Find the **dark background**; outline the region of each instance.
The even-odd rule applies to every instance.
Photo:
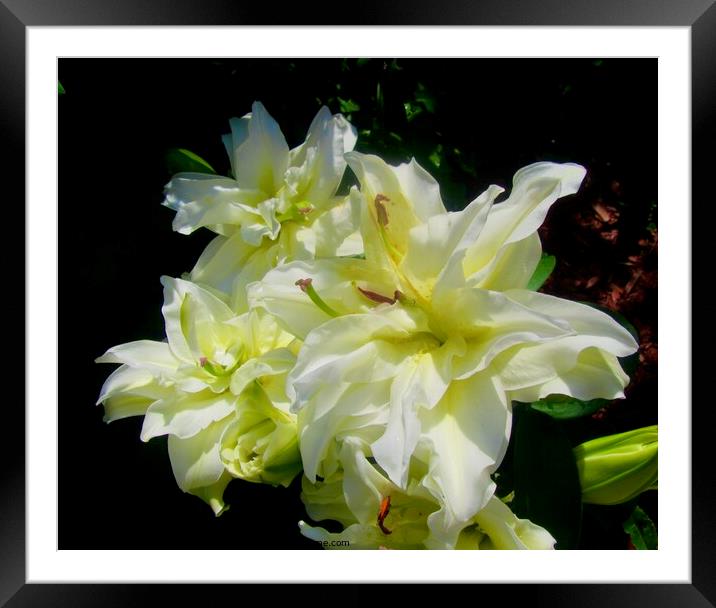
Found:
[[[413,156],[438,178],[448,207],[460,209],[492,182],[508,187],[515,170],[539,160],[580,162],[589,172],[580,194],[556,204],[542,231],[544,250],[557,256],[558,266],[544,291],[573,299],[596,302],[623,313],[641,334],[640,366],[624,401],[608,405],[592,417],[563,425],[574,444],[588,438],[656,423],[656,173],[657,145],[656,60],[607,59],[551,60],[177,60],[60,59],[58,77],[67,93],[59,97],[59,549],[235,549],[316,548],[299,534],[296,522],[304,517],[297,480],[289,490],[235,481],[225,491],[230,510],[217,519],[200,499],[182,493],[174,483],[163,437],[144,444],[139,439],[140,417],[104,425],[101,407],[93,407],[102,384],[113,367],[92,362],[111,346],[136,339],[163,339],[161,274],[176,276],[190,269],[213,233],[200,231],[188,237],[171,232],[173,212],[160,206],[163,186],[170,176],[165,159],[169,147],[186,147],[208,160],[220,174],[229,166],[220,138],[228,129],[228,119],[248,112],[252,101],[261,100],[280,125],[291,147],[299,143],[321,103],[348,114],[361,133],[358,150],[380,153],[393,163]],[[628,542],[620,526],[623,508],[585,508],[581,548],[626,548]],[[656,500],[652,491],[639,502],[656,521]]]

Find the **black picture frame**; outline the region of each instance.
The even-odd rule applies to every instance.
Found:
[[[438,25],[691,26],[692,59],[692,197],[707,204],[714,192],[706,186],[714,161],[714,117],[710,110],[716,106],[716,8],[711,0],[631,0],[592,2],[588,0],[528,2],[524,0],[453,1],[439,5],[405,1],[386,3],[369,0],[341,11],[323,2],[287,6],[276,12],[270,6],[226,0],[168,0],[111,2],[100,0],[80,2],[69,0],[1,0],[0,5],[0,90],[2,131],[8,153],[4,164],[10,192],[5,202],[19,216],[5,226],[24,226],[24,184],[25,146],[25,40],[27,27],[73,25]],[[510,585],[507,597],[558,606],[716,606],[716,559],[716,524],[712,469],[710,407],[695,407],[695,399],[685,390],[683,403],[672,405],[692,409],[692,584],[648,584]],[[0,604],[10,606],[41,605],[121,605],[161,599],[166,602],[170,594],[181,594],[182,604],[205,601],[204,590],[193,588],[110,585],[25,584],[25,547],[24,412],[15,402],[7,401],[5,412],[0,501]],[[354,590],[340,592],[340,597],[363,603],[381,601],[382,596],[366,586],[355,586]],[[9,311],[14,319],[25,318],[25,303],[17,297],[10,302]],[[697,376],[709,357],[694,361],[692,376]],[[504,587],[490,584],[490,593],[504,595]],[[15,243],[4,259],[18,259]],[[700,225],[708,225],[708,218],[701,217]],[[326,594],[326,602],[337,596]]]

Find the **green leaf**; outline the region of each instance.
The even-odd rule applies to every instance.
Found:
[[[375,96],[377,108],[378,108],[380,112],[383,112],[384,106],[384,101],[383,94],[380,82],[376,83],[376,96]]]
[[[418,116],[423,112],[423,107],[416,105],[409,101],[408,101],[403,104],[407,121],[411,122]]]
[[[628,534],[635,549],[640,550],[656,550],[658,547],[658,537],[655,525],[646,513],[637,505],[631,515],[623,525],[624,531]]]
[[[416,92],[414,96],[416,101],[420,102],[430,114],[435,112],[435,101],[434,97],[427,89],[422,83],[418,83]]]
[[[438,144],[429,157],[430,162],[437,168],[440,168],[442,161],[442,152],[443,148],[441,144]]]
[[[341,113],[346,114],[352,113],[360,110],[360,105],[351,99],[345,100],[340,97],[336,97],[339,103],[339,109]]]
[[[58,80],[58,94],[65,94],[65,90],[61,83]]]
[[[548,530],[557,541],[556,549],[572,549],[577,546],[580,534],[582,510],[581,490],[578,472],[571,444],[563,428],[548,416],[528,408],[517,407],[515,413],[513,438],[514,444],[514,499],[511,505],[516,515],[521,518],[526,518]]]
[[[587,401],[583,401],[570,396],[554,394],[530,404],[530,408],[548,415],[553,418],[558,419],[570,419],[592,415],[609,402],[605,399],[595,399]]]
[[[209,174],[216,174],[216,172],[208,162],[196,154],[188,150],[181,148],[171,148],[166,156],[166,163],[169,173],[174,174],[182,172],[195,172]]]
[[[555,256],[549,255],[543,253],[541,258],[534,272],[527,285],[527,289],[534,291],[539,290],[549,277],[553,271],[556,265],[556,260]]]

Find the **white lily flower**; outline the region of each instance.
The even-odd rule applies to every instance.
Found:
[[[446,212],[435,180],[415,162],[393,168],[377,157],[351,152],[345,156],[361,182],[361,191],[352,190],[351,197],[361,203],[361,228],[366,260],[339,259],[289,263],[270,271],[261,282],[250,285],[249,302],[267,309],[304,343],[287,385],[299,418],[299,434],[305,473],[310,482],[329,477],[346,464],[340,458],[342,442],[370,428],[370,456],[399,489],[409,488],[411,459],[423,448],[428,471],[421,484],[441,506],[430,518],[431,546],[454,547],[464,527],[490,502],[495,487],[490,476],[501,461],[509,439],[512,400],[530,401],[556,392],[584,399],[621,397],[628,379],[616,359],[633,353],[637,346],[631,335],[607,315],[588,306],[525,290],[542,252],[537,231],[552,202],[577,191],[586,171],[576,164],[536,163],[515,174],[512,192],[505,201],[492,205],[502,189],[494,185],[460,212]]]
[[[175,478],[180,488],[204,499],[218,515],[224,510],[223,491],[233,477],[287,486],[301,469],[296,430],[296,416],[290,412],[285,390],[286,375],[295,363],[294,338],[279,328],[271,317],[258,311],[237,315],[227,305],[225,295],[210,292],[188,281],[162,277],[165,302],[162,309],[168,342],[142,340],[120,345],[108,350],[97,362],[123,364],[104,382],[98,402],[105,406],[105,421],[109,422],[129,416],[144,415],[141,440],[168,434],[168,450]]]
[[[391,482],[366,455],[371,450],[365,441],[357,437],[345,438],[341,448],[342,469],[324,481],[312,483],[304,476],[302,499],[311,518],[316,521],[328,519],[341,523],[345,529],[339,533],[332,533],[320,527],[299,523],[302,534],[309,538],[323,543],[325,548],[354,549],[424,549],[428,548],[453,549],[553,549],[556,541],[546,530],[529,521],[517,518],[506,504],[493,495],[484,508],[463,524],[456,542],[449,546],[440,543],[432,536],[429,522],[438,516],[441,505],[423,483],[428,473],[428,466],[417,457],[412,459],[408,486],[404,490]]]
[[[190,279],[230,293],[236,289],[234,309],[245,306],[244,285],[261,278],[266,271],[285,259],[306,259],[363,253],[358,231],[358,215],[350,200],[335,195],[346,167],[344,153],[353,149],[356,141],[356,129],[340,114],[332,115],[326,106],[320,109],[310,126],[305,142],[290,151],[278,124],[260,102],[254,102],[251,113],[230,121],[231,131],[223,140],[231,162],[233,178],[197,173],[179,173],[167,184],[164,204],[177,212],[173,224],[174,230],[186,235],[203,226],[220,234],[208,246],[190,274]]]

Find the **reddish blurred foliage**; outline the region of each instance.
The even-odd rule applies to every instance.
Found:
[[[558,257],[555,270],[541,291],[574,300],[595,303],[618,312],[634,325],[639,334],[639,365],[626,391],[627,400],[617,400],[594,414],[592,418],[600,422],[612,415],[617,408],[640,408],[639,418],[652,416],[656,419],[657,335],[657,273],[658,231],[656,225],[656,202],[627,198],[619,180],[587,177],[579,194],[562,200],[553,207],[540,231],[544,251]]]

